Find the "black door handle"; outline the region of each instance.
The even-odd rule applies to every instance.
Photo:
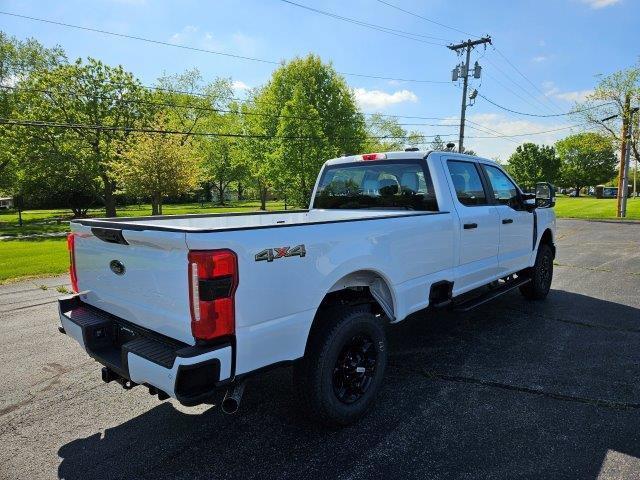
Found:
[[[513,219],[503,219],[502,222],[502,224],[509,224],[513,223]]]
[[[464,224],[463,227],[465,229],[474,229],[478,227],[477,223],[466,223],[468,224]]]

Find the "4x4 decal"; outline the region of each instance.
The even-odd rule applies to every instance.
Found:
[[[281,247],[270,248],[263,250],[255,255],[255,261],[264,261],[271,262],[275,259],[298,256],[301,257],[305,257],[306,253],[305,246],[306,245],[303,244],[292,247],[287,246]]]

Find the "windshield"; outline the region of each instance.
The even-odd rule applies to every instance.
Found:
[[[363,162],[336,165],[325,168],[318,187],[313,207],[323,209],[395,209],[425,211],[437,211],[438,207],[431,179],[421,160],[409,161]]]

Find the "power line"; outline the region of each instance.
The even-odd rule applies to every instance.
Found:
[[[442,23],[415,13],[383,0],[375,0],[380,3],[415,17],[457,32],[474,37],[478,37],[479,36]],[[561,109],[545,95],[543,91],[536,85],[519,69],[497,48],[493,46],[495,51],[521,76],[541,94],[557,111],[561,111]],[[498,69],[499,69],[496,65],[487,58],[488,61]],[[520,85],[515,82],[513,82],[521,88]],[[538,102],[537,97],[533,96]],[[505,76],[509,77],[503,72]],[[525,89],[525,92],[529,93]]]
[[[382,0],[377,0],[378,2],[400,11],[413,16],[424,20],[431,23],[457,32],[466,35],[474,37],[478,37],[478,35],[472,34],[442,23],[432,19],[425,17],[414,12],[409,11],[395,5]]]
[[[553,113],[558,113],[558,109],[551,109],[550,106],[542,102],[536,95],[532,94],[529,90],[525,88],[517,82],[493,61],[488,57],[486,59],[492,66],[512,83],[535,101],[546,110],[541,110],[540,106],[533,105],[527,101],[531,105],[535,108],[541,111],[547,111]]]
[[[209,98],[209,95],[200,91],[188,91],[150,85],[141,84],[142,87],[147,89],[174,94],[193,96],[204,98]],[[368,116],[379,115],[377,116],[396,118],[408,118],[430,120],[447,120],[449,117],[431,117],[407,116],[366,112],[362,112],[363,115]],[[230,99],[242,103],[250,103],[254,100],[250,98],[239,98],[235,96],[231,96]],[[12,70],[28,73],[36,72],[39,70],[32,68],[15,68]],[[4,85],[0,85],[0,88],[7,88],[16,89],[19,87]],[[124,84],[114,84],[112,85],[122,87],[127,86]],[[434,81],[434,83],[449,83],[445,81]],[[266,102],[267,104],[279,106],[273,102]],[[422,80],[404,80],[407,81],[414,81],[419,82]],[[375,77],[377,78],[388,79],[384,77]]]
[[[273,65],[281,65],[281,62],[229,53],[189,46],[176,44],[144,37],[113,32],[105,30],[82,26],[46,19],[13,13],[12,12],[0,11],[0,15],[5,15],[54,25],[112,36],[140,41],[148,43],[166,46],[205,53],[229,57],[237,59],[251,61]],[[397,78],[349,72],[336,71],[338,74],[363,78],[415,83],[449,83],[445,81],[418,79]]]
[[[553,107],[559,111],[563,110],[548,98],[546,94],[534,83],[519,69],[502,53],[499,49],[494,46],[495,51],[507,62],[510,66],[543,96]]]
[[[261,134],[189,131],[149,128],[112,126],[106,125],[96,125],[77,123],[54,122],[38,120],[25,120],[5,118],[0,118],[0,124],[3,125],[24,127],[57,128],[77,130],[118,131],[129,133],[160,134],[191,136],[197,136],[231,138],[240,138],[294,140],[307,140],[312,141],[324,139],[326,137],[298,136],[284,136]],[[406,139],[411,138],[407,135],[400,136],[388,135],[372,136],[366,137],[372,139]],[[451,136],[456,134],[446,134],[427,135],[419,135],[425,138],[446,137]],[[336,140],[358,140],[361,138],[353,137],[331,137]]]
[[[484,126],[473,126],[476,125],[480,125],[467,119],[467,123],[472,123],[475,125],[468,125],[467,127],[473,130],[475,130],[479,131],[483,133],[496,133],[499,135],[492,135],[491,139],[492,138],[499,138],[503,135],[495,130],[483,127]],[[505,137],[506,140],[518,145],[521,143],[508,137]],[[466,137],[469,138],[473,138],[471,137]]]
[[[482,94],[478,93],[478,96],[482,98],[491,104],[501,109],[514,114],[532,117],[549,118],[554,117],[558,117],[570,115],[581,112],[591,110],[612,104],[614,102],[609,102],[602,104],[575,110],[569,112],[554,114],[537,114],[517,111],[501,105],[495,102]]]
[[[489,78],[500,86],[505,90],[509,92],[513,95],[529,105],[530,106],[540,111],[543,111],[540,106],[535,104],[515,91],[510,87],[497,78],[487,72],[484,72],[487,78]]]
[[[127,133],[162,134],[189,136],[201,136],[210,137],[267,139],[294,140],[307,140],[311,141],[324,139],[326,137],[298,136],[283,136],[275,135],[219,132],[188,131],[137,127],[125,127],[105,125],[95,125],[79,123],[71,123],[36,120],[27,120],[4,118],[0,118],[0,125],[26,127],[55,128],[83,130],[121,131]],[[466,137],[473,139],[510,138],[520,137],[554,132],[578,127],[585,124],[578,124],[549,130],[527,133],[506,135],[476,136]],[[383,135],[366,137],[372,139],[409,139],[409,135]],[[429,135],[418,134],[424,138],[446,137],[457,136],[454,132]],[[358,140],[358,137],[331,137],[337,140]]]
[[[72,90],[68,90],[57,92],[50,90],[0,85],[0,89],[9,89],[15,91],[27,91],[52,95],[72,95],[76,97],[99,98],[116,102],[132,104],[151,105],[163,107],[185,109],[190,109],[215,113],[244,116],[256,116],[272,118],[283,118],[307,121],[316,121],[317,119],[308,117],[287,115],[274,113],[241,111],[197,105],[190,105],[131,99],[126,99],[121,97],[106,95],[92,95],[88,93],[82,93]],[[404,126],[431,126],[454,127],[459,125],[447,124],[407,123],[397,123],[397,125]],[[334,119],[328,123],[332,124],[354,122],[353,118],[345,119]],[[449,120],[445,117],[433,117],[433,119],[442,120]],[[376,115],[385,116],[381,114],[366,114],[369,115]]]
[[[545,130],[533,132],[529,132],[518,134],[503,134],[497,135],[492,138],[514,138],[526,136],[531,136],[552,133],[565,130],[581,127],[588,125],[588,121],[580,124],[572,125]],[[469,127],[472,128],[478,129],[478,127]]]
[[[336,19],[368,28],[385,33],[420,42],[432,45],[441,46],[445,46],[443,44],[422,40],[416,37],[428,38],[438,40],[447,41],[446,39],[433,36],[414,33],[373,24],[352,18],[343,16],[301,4],[288,0],[279,0],[282,2],[316,13]]]

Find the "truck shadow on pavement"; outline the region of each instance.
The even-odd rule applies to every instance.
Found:
[[[59,477],[67,479],[108,478],[400,478],[629,478],[640,473],[640,309],[554,289],[545,303],[530,303],[513,294],[466,315],[444,312],[416,315],[390,330],[390,358],[385,385],[372,412],[357,425],[336,431],[323,430],[299,413],[292,393],[289,368],[278,369],[249,383],[239,414],[229,418],[214,408],[196,416],[180,412],[167,401],[137,417],[99,433],[67,443],[59,449]]]

